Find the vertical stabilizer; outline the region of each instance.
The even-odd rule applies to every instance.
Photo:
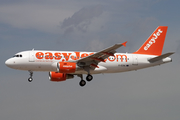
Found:
[[[151,35],[139,49],[139,51],[138,49],[135,53],[134,51],[134,54],[142,54],[153,55],[157,55],[157,56],[161,55],[163,48],[166,35],[166,34],[168,27],[169,26],[159,26]]]

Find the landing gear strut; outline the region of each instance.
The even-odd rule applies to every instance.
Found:
[[[33,80],[32,75],[33,77],[33,72],[31,71],[29,71],[30,75],[29,73],[30,77],[28,79],[29,82],[32,82]]]

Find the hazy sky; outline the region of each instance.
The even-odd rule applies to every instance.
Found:
[[[179,13],[180,9],[180,0],[30,0],[26,2],[23,0],[0,0],[0,52],[1,56],[0,61],[0,119],[3,120],[180,120],[180,79],[179,75],[180,71],[180,17]],[[168,30],[164,47],[163,53],[175,51],[176,53],[171,56],[174,62],[158,66],[141,70],[123,73],[94,75],[94,79],[84,87],[79,86],[80,79],[76,77],[63,82],[58,83],[50,82],[48,78],[48,72],[34,72],[34,80],[31,84],[27,80],[30,74],[26,71],[13,70],[5,66],[4,61],[20,51],[35,49],[54,50],[97,51],[110,46],[116,43],[122,43],[128,40],[127,47],[118,48],[118,52],[135,52],[158,26],[168,26]]]

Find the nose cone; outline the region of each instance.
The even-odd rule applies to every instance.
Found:
[[[5,61],[6,66],[12,68],[13,62],[11,59],[9,59]]]

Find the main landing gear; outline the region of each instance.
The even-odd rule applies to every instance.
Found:
[[[86,81],[84,80],[83,79],[83,75],[82,74],[78,75],[77,76],[81,78],[81,81],[79,83],[80,86],[82,87],[86,85]],[[86,78],[86,79],[88,82],[92,80],[93,78],[93,76],[89,74],[88,74]]]
[[[33,77],[33,72],[31,71],[29,71],[30,75],[29,73],[30,77],[28,79],[29,82],[32,82],[33,80],[32,75]]]
[[[88,74],[86,78],[86,79],[88,82],[92,80],[93,78],[93,76],[89,74]]]

